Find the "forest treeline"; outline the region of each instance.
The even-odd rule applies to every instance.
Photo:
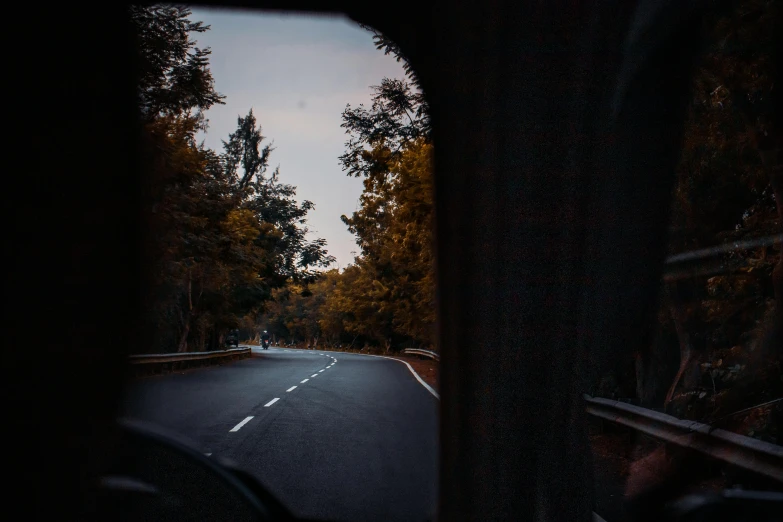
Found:
[[[223,103],[224,97],[216,91],[209,65],[210,50],[198,48],[194,37],[210,28],[190,20],[191,10],[181,6],[133,6],[129,10],[137,32],[139,81],[138,106],[141,119],[141,166],[145,175],[146,250],[151,278],[145,309],[149,330],[156,334],[144,351],[155,353],[215,350],[223,347],[226,334],[237,327],[251,328],[276,289],[289,285],[317,280],[318,272],[334,260],[326,251],[324,239],[309,239],[306,218],[314,203],[296,201],[296,188],[281,181],[278,170],[268,170],[272,147],[265,139],[252,111],[238,119],[236,131],[227,136],[220,151],[211,150],[196,141],[199,132],[207,129],[206,111],[214,105]]]
[[[391,347],[412,344],[432,347],[435,311],[431,235],[432,195],[431,145],[426,105],[412,70],[404,80],[384,79],[374,89],[372,106],[346,107],[342,124],[349,137],[344,155],[338,159],[348,174],[364,179],[359,211],[341,218],[356,236],[361,252],[345,270],[327,270],[334,262],[323,239],[310,239],[306,215],[315,206],[311,201],[296,202],[296,188],[281,181],[280,171],[268,169],[273,149],[252,111],[238,118],[236,130],[224,139],[222,150],[210,150],[196,139],[208,127],[208,108],[225,102],[210,71],[210,49],[198,48],[197,36],[210,28],[192,19],[190,9],[181,5],[132,6],[129,11],[137,33],[139,70],[138,107],[141,120],[141,165],[146,177],[147,256],[152,277],[144,312],[155,339],[141,351],[156,353],[219,350],[228,332],[238,328],[245,339],[256,336],[260,328],[271,330],[276,337],[306,343],[327,342]],[[380,35],[376,35],[377,46],[404,59],[395,46]]]

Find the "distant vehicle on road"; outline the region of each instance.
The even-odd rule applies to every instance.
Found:
[[[225,346],[231,346],[238,347],[239,337],[239,333],[238,329],[230,331],[226,336],[225,341]]]
[[[261,343],[262,349],[268,349],[270,344],[270,336],[269,334],[266,330],[262,333],[261,338]]]

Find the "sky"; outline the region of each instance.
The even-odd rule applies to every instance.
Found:
[[[270,172],[279,165],[281,182],[297,186],[297,199],[314,201],[316,207],[307,215],[312,237],[326,238],[329,253],[337,258],[337,268],[343,268],[352,261],[359,249],[340,216],[357,210],[363,180],[348,177],[342,170],[338,160],[347,137],[341,127],[341,114],[346,105],[370,104],[371,85],[378,85],[384,77],[401,78],[405,75],[401,64],[374,47],[372,35],[345,17],[302,15],[204,9],[192,9],[191,21],[201,21],[212,27],[209,31],[195,36],[199,48],[210,47],[212,51],[210,62],[216,90],[226,96],[225,105],[215,105],[207,113],[210,128],[202,138],[208,147],[221,152],[223,140],[236,129],[238,116],[245,116],[252,107],[264,135],[275,144],[270,159]]]

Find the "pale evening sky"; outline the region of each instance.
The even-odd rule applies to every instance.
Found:
[[[265,136],[275,143],[270,159],[270,171],[279,165],[281,181],[297,186],[297,199],[314,201],[316,207],[308,217],[312,237],[325,237],[330,252],[342,268],[353,261],[352,251],[359,251],[354,239],[340,219],[341,214],[350,215],[357,207],[362,188],[362,179],[350,178],[341,170],[337,157],[344,152],[345,135],[339,118],[347,102],[353,106],[370,101],[370,85],[379,85],[383,77],[402,78],[405,72],[394,58],[374,48],[371,35],[346,18],[203,9],[194,9],[190,19],[211,25],[211,30],[196,36],[199,46],[212,48],[211,67],[217,91],[226,96],[226,105],[214,105],[207,113],[210,128],[203,138],[209,148],[222,151],[222,141],[236,128],[238,115],[244,116],[252,108]]]

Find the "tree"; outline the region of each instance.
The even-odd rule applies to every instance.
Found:
[[[347,105],[342,115],[343,122],[341,126],[349,136],[346,146],[346,152],[339,158],[344,171],[353,176],[366,176],[381,175],[387,170],[388,164],[383,160],[394,160],[407,145],[421,138],[429,139],[431,134],[429,109],[417,78],[397,46],[380,34],[367,26],[361,26],[373,33],[377,47],[395,55],[398,61],[404,61],[409,80],[384,78],[380,85],[372,86],[373,94],[371,107],[367,109],[362,104],[355,108]],[[373,155],[372,150],[379,147],[388,147],[388,155]]]
[[[373,175],[365,180],[365,190],[360,198],[361,208],[350,218],[343,216],[343,220],[356,235],[363,254],[355,266],[362,272],[357,281],[369,278],[364,284],[355,284],[353,288],[367,295],[376,314],[374,323],[385,317],[389,322],[389,328],[375,327],[372,336],[377,338],[382,335],[384,342],[395,335],[416,342],[430,345],[434,343],[434,269],[432,236],[433,190],[431,157],[432,147],[423,138],[410,144],[389,167],[385,180]],[[360,302],[360,296],[353,295],[354,302]]]
[[[705,20],[706,43],[704,55],[693,76],[692,97],[685,128],[682,158],[678,168],[672,217],[673,227],[670,254],[718,245],[738,245],[747,240],[764,240],[757,246],[733,251],[719,256],[687,278],[676,275],[664,284],[659,320],[661,332],[653,346],[639,355],[649,368],[639,368],[639,378],[648,377],[639,391],[652,406],[667,405],[676,415],[708,421],[781,395],[781,345],[768,342],[770,331],[783,325],[783,258],[780,244],[770,240],[783,231],[783,194],[781,185],[780,148],[783,143],[780,127],[780,98],[774,87],[779,72],[779,40],[776,34],[781,17],[780,1],[742,0],[729,13],[717,13]],[[679,365],[667,370],[665,361],[679,357]]]
[[[265,138],[261,133],[262,129],[258,124],[251,108],[246,117],[238,117],[237,124],[237,130],[229,135],[228,141],[223,140],[224,153],[223,157],[225,172],[234,182],[238,190],[247,192],[247,196],[252,196],[254,190],[265,180],[264,175],[267,171],[269,163],[269,157],[273,149],[271,143],[260,147]]]
[[[346,332],[355,337],[360,337],[374,344],[387,344],[394,334],[393,321],[393,314],[388,301],[389,294],[386,286],[375,278],[376,273],[373,266],[367,266],[363,259],[358,259],[356,264],[346,268],[340,281],[327,300],[327,308],[331,313],[341,315],[343,319],[343,325]]]
[[[273,301],[267,306],[265,314],[261,318],[261,323],[277,337],[293,340],[306,340],[310,346],[316,347],[322,335],[326,337],[328,342],[333,342],[339,339],[343,331],[343,325],[339,322],[331,324],[324,320],[324,304],[331,288],[339,274],[337,269],[322,273],[318,280],[306,286],[292,283],[285,287],[277,289],[273,292]]]
[[[261,146],[264,139],[252,113],[238,121],[238,129],[225,141],[222,155],[196,144],[195,133],[206,128],[205,110],[224,99],[214,89],[208,61],[209,50],[199,50],[188,35],[209,29],[200,22],[190,22],[188,8],[162,6],[130,8],[139,35],[141,78],[139,93],[139,112],[142,117],[142,166],[147,174],[148,222],[147,246],[153,278],[146,310],[156,338],[148,349],[155,352],[220,349],[225,332],[258,315],[274,290],[289,281],[313,280],[315,268],[327,266],[334,259],[326,252],[324,239],[307,240],[306,214],[314,205],[310,202],[296,203],[296,188],[280,182],[277,169],[270,175],[266,174],[271,146]]]
[[[270,262],[267,270],[261,275],[274,286],[282,285],[289,279],[295,282],[310,281],[315,277],[314,269],[328,267],[335,260],[325,249],[326,243],[324,239],[307,240],[308,232],[306,214],[316,206],[311,201],[295,202],[296,188],[279,181],[279,167],[267,176],[270,155],[273,149],[270,143],[262,146],[264,137],[251,109],[246,117],[239,117],[237,129],[224,144],[223,162],[225,171],[242,200],[242,206],[255,214],[263,231],[255,241],[257,247],[269,252]]]
[[[188,21],[189,8],[169,6],[130,6],[129,12],[137,38],[139,79],[138,92],[138,107],[143,126],[141,140],[141,166],[146,175],[148,231],[146,249],[153,264],[150,268],[153,278],[146,309],[156,337],[147,349],[154,351],[185,350],[191,332],[210,281],[219,281],[223,277],[208,260],[214,258],[218,238],[212,233],[231,207],[231,201],[215,154],[195,145],[195,134],[206,127],[204,112],[216,103],[222,103],[223,96],[216,92],[208,64],[209,50],[197,49],[190,35],[208,30],[202,23]]]
[[[365,24],[359,24],[360,27],[373,34],[373,40],[377,49],[384,51],[384,55],[393,55],[398,63],[402,63],[406,75],[415,87],[421,92],[421,85],[419,79],[411,65],[408,59],[396,43],[372,27]]]
[[[176,118],[168,116],[159,118],[146,126],[147,149],[150,155],[145,162],[150,178],[154,180],[155,191],[148,214],[150,221],[149,247],[150,258],[156,261],[151,268],[155,278],[149,307],[161,346],[177,345],[179,351],[185,351],[192,328],[201,318],[201,312],[206,307],[219,317],[226,312],[218,313],[218,303],[225,305],[222,292],[232,280],[231,262],[226,259],[233,251],[230,236],[225,236],[226,223],[230,221],[230,214],[236,203],[225,180],[216,174],[214,153],[197,147],[193,140],[195,124],[192,118]],[[172,332],[172,325],[178,325],[179,335]],[[206,330],[198,333],[206,337]],[[177,335],[176,344],[171,338]]]
[[[128,8],[136,30],[139,53],[138,67],[140,74],[138,89],[140,113],[148,121],[160,116],[194,117],[200,130],[206,127],[205,111],[215,104],[222,104],[224,97],[214,90],[214,81],[209,68],[210,49],[199,49],[191,38],[191,33],[202,33],[210,29],[201,22],[191,22],[188,18],[192,12],[188,7],[167,5],[143,6],[134,5]]]

